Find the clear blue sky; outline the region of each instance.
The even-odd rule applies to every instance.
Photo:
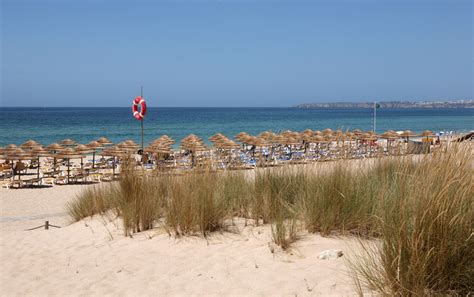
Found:
[[[2,0],[1,106],[129,106],[133,97],[139,94],[139,86],[144,85],[144,94],[151,106],[288,106],[308,102],[454,99],[473,99],[473,1],[412,0],[334,1],[269,1],[206,0],[146,1]]]

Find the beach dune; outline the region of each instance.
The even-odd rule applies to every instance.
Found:
[[[86,186],[60,186],[46,189],[0,190],[2,204],[0,227],[1,236],[0,249],[0,291],[2,296],[105,296],[196,295],[216,296],[227,295],[303,296],[353,295],[355,291],[344,262],[344,257],[333,260],[319,260],[317,254],[326,249],[341,249],[347,254],[357,242],[347,238],[324,238],[318,235],[303,234],[290,251],[272,251],[270,226],[246,227],[238,218],[228,232],[216,233],[206,239],[196,236],[176,238],[170,236],[161,228],[135,234],[131,237],[124,237],[120,219],[98,216],[71,224],[65,212],[65,204]],[[43,224],[45,220],[63,228],[24,230]],[[234,232],[236,227],[240,232]]]

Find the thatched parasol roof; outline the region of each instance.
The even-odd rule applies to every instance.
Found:
[[[428,130],[426,130],[422,132],[419,136],[426,137],[434,137],[435,135],[432,131]]]
[[[281,142],[281,144],[286,145],[296,145],[301,143],[296,139],[292,137],[285,137]]]
[[[58,151],[63,149],[65,148],[61,145],[57,143],[53,143],[49,145],[46,148],[51,151]]]
[[[400,136],[405,137],[407,137],[416,136],[416,132],[415,134],[414,132],[410,130],[407,130],[403,131],[400,135]]]
[[[4,148],[4,152],[7,153],[11,151],[13,151],[19,148],[14,144],[10,144],[8,145]]]
[[[21,148],[26,149],[30,149],[34,147],[39,145],[39,143],[35,141],[30,139],[30,140],[27,141],[20,146]]]
[[[330,135],[334,134],[333,133],[333,130],[329,128],[327,128],[322,131],[323,136]]]
[[[395,132],[387,131],[383,133],[379,136],[382,138],[387,139],[396,139],[400,136]]]
[[[190,134],[181,140],[181,148],[186,150],[195,151],[203,151],[207,150],[206,146],[201,138],[193,134]]]
[[[86,146],[94,150],[103,148],[103,145],[97,141],[92,141],[90,142],[89,142]]]
[[[32,147],[31,150],[32,155],[35,155],[36,157],[47,156],[51,155],[49,150],[40,145],[34,147]]]
[[[118,144],[117,143],[117,148],[121,150],[124,150],[129,152],[136,151],[139,147],[138,143],[137,145],[133,140],[127,140],[122,142]]]
[[[242,132],[238,133],[235,137],[234,135],[234,139],[238,140],[237,141],[245,143],[245,141],[243,141],[248,135],[249,137],[249,134],[245,132]]]
[[[103,154],[107,156],[116,156],[120,157],[126,155],[127,153],[127,151],[119,148],[118,146],[112,146],[103,150]]]
[[[276,136],[276,134],[274,132],[270,131],[265,131],[261,133],[258,136],[258,137],[266,140],[267,141],[274,141],[274,139]]]
[[[174,140],[167,135],[162,135],[162,136],[156,139],[149,144],[152,145],[159,145],[157,144],[164,145],[170,145],[170,146],[174,144],[175,142],[175,140]]]
[[[310,141],[313,143],[321,143],[326,142],[323,136],[319,135],[314,135],[311,139]]]
[[[94,149],[88,146],[81,144],[79,144],[74,148],[76,152],[84,154],[92,153],[94,150]]]
[[[65,139],[61,141],[60,144],[64,146],[71,146],[76,144],[76,142],[74,140],[70,139]]]
[[[82,153],[80,153],[75,150],[71,148],[66,148],[62,150],[58,152],[59,153],[55,156],[58,158],[68,159],[75,158],[79,158],[84,157],[86,156]]]
[[[32,152],[28,152],[20,148],[16,148],[8,151],[5,151],[4,154],[6,159],[15,160],[28,160],[32,158],[33,157],[31,153]]]
[[[112,143],[108,138],[104,137],[99,137],[101,138],[97,139],[97,142],[101,144],[102,146],[111,145]]]

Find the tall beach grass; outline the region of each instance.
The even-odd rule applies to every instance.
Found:
[[[215,231],[222,231],[236,217],[241,217],[254,224],[271,224],[272,236],[275,243],[286,249],[298,238],[298,230],[304,229],[327,236],[333,234],[348,234],[375,239],[362,244],[359,257],[349,262],[356,283],[385,295],[467,294],[473,291],[474,281],[474,225],[472,151],[470,145],[449,147],[434,154],[374,159],[365,161],[338,161],[328,166],[316,165],[261,169],[251,172],[214,172],[206,169],[181,175],[159,174],[149,178],[126,166],[117,185],[86,189],[68,208],[71,217],[76,220],[112,209],[123,218],[125,235],[152,228],[159,222],[169,233],[177,236],[199,234],[206,236]]]

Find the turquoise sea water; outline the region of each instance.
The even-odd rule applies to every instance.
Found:
[[[307,109],[285,108],[149,108],[144,124],[145,130],[145,144],[166,133],[177,141],[192,132],[205,139],[219,131],[230,138],[243,130],[254,135],[266,130],[278,132],[286,129],[300,131],[307,129],[322,130],[326,128],[337,129],[354,129],[371,130],[372,126],[373,110],[367,109]],[[131,108],[0,108],[0,147],[12,143],[19,145],[29,139],[33,139],[43,144],[47,144],[69,138],[81,143],[86,143],[104,135],[114,142],[131,139],[140,144],[140,123],[132,117]],[[377,133],[390,129],[399,130],[409,129],[419,133],[423,130],[466,132],[474,129],[474,110],[466,109],[377,109]]]

